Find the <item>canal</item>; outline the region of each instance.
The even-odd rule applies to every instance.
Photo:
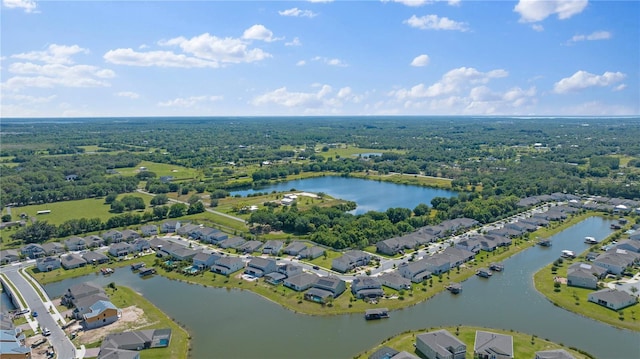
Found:
[[[250,292],[205,287],[169,280],[158,275],[144,281],[124,267],[109,277],[91,275],[50,284],[44,287],[51,297],[58,297],[69,287],[80,282],[91,281],[104,286],[111,282],[131,287],[147,298],[175,320],[187,326],[192,334],[192,357],[205,359],[213,356],[222,358],[349,358],[389,337],[407,330],[450,325],[473,325],[516,330],[585,350],[599,358],[610,359],[640,359],[640,333],[618,329],[574,314],[554,306],[533,288],[532,277],[535,272],[558,257],[561,250],[566,249],[580,253],[588,247],[582,242],[586,235],[601,240],[611,233],[611,221],[596,217],[592,217],[552,237],[553,246],[549,248],[535,247],[526,250],[504,261],[505,271],[487,280],[475,276],[463,283],[463,294],[455,296],[445,292],[415,306],[392,312],[389,320],[369,322],[364,320],[362,314],[320,317],[295,314]]]

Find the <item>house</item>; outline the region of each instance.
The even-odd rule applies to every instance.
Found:
[[[268,240],[264,245],[261,252],[265,254],[278,255],[279,253],[282,249],[284,244],[282,241],[276,240]]]
[[[32,357],[31,349],[25,344],[26,337],[22,330],[17,328],[13,328],[9,329],[4,329],[0,330],[0,358],[5,358],[10,359],[14,358],[29,359]]]
[[[42,244],[42,247],[47,255],[49,256],[61,254],[65,252],[65,248],[63,244],[59,242],[50,242]]]
[[[624,240],[615,245],[614,249],[618,249],[625,250],[629,252],[640,253],[640,241],[636,240],[632,240],[628,239],[630,240]]]
[[[162,247],[160,251],[164,253],[173,259],[181,261],[184,260],[190,260],[199,252],[183,245],[173,243],[169,242],[169,244]]]
[[[198,268],[201,270],[206,269],[210,269],[213,265],[218,259],[223,258],[218,254],[212,253],[198,252],[193,258],[193,266]]]
[[[84,238],[85,242],[87,248],[94,248],[101,247],[105,245],[105,241],[103,238],[96,235],[91,235]]]
[[[117,243],[122,241],[124,237],[122,232],[121,232],[117,230],[110,230],[102,234],[102,238],[108,243]]]
[[[153,329],[137,331],[128,331],[108,334],[103,340],[98,354],[97,359],[139,359],[140,355],[139,351],[145,349],[163,347],[169,346],[171,339],[171,329]]]
[[[143,236],[147,237],[155,235],[159,234],[158,233],[158,227],[155,225],[143,225],[145,226],[141,226],[140,230],[141,230]]]
[[[257,277],[261,277],[267,274],[277,271],[277,264],[275,260],[271,259],[256,257],[258,258],[253,258],[248,262],[244,273]]]
[[[222,248],[226,249],[229,248],[238,248],[244,244],[247,241],[240,237],[232,237],[221,241],[218,245]]]
[[[377,279],[381,285],[397,290],[406,290],[411,289],[411,280],[403,277],[396,272],[391,272],[389,273],[385,273],[377,277]]]
[[[283,285],[299,292],[304,291],[312,287],[319,278],[316,274],[304,272],[288,277],[283,281]]]
[[[274,285],[278,285],[284,281],[287,278],[285,274],[275,271],[277,272],[272,272],[264,275],[264,281],[268,283]]]
[[[419,283],[426,279],[430,278],[432,276],[432,272],[428,270],[430,268],[425,259],[417,261],[413,262],[407,262],[403,263],[398,267],[398,271],[401,276],[415,283]]]
[[[395,255],[403,249],[403,247],[397,238],[390,238],[376,243],[376,248],[377,252],[388,255]]]
[[[447,247],[440,255],[449,257],[450,267],[456,267],[475,258],[475,253],[472,252],[465,249],[451,247]]]
[[[161,232],[164,233],[173,233],[177,231],[181,226],[181,222],[180,222],[176,220],[169,220],[171,221],[166,221],[162,223],[161,228]]]
[[[535,353],[535,358],[533,359],[575,359],[575,357],[565,350],[563,349],[553,349],[555,350],[551,350],[539,351]]]
[[[57,269],[61,267],[61,262],[59,258],[55,257],[41,257],[36,260],[36,265],[39,271],[42,272],[48,272]]]
[[[382,289],[381,283],[375,278],[367,276],[359,276],[354,279],[351,284],[351,291],[354,296],[359,299],[376,299],[385,295]]]
[[[446,330],[437,330],[417,335],[415,346],[418,351],[428,359],[465,359],[466,353],[466,345],[456,337]]]
[[[622,273],[626,268],[632,265],[640,259],[640,254],[634,252],[630,252],[622,249],[612,249],[596,257],[593,262],[595,266],[596,265],[605,268],[609,273],[617,275]]]
[[[244,268],[244,261],[237,257],[222,257],[214,262],[214,263],[211,267],[211,272],[222,274],[227,276],[243,268]]]
[[[61,264],[63,268],[68,269],[72,269],[82,267],[86,265],[87,263],[83,257],[78,254],[73,253],[69,253],[60,257]]]
[[[108,253],[115,257],[123,257],[128,255],[133,252],[133,249],[131,245],[127,243],[123,242],[118,242],[120,243],[114,243],[109,246]]]
[[[83,315],[83,324],[85,329],[92,329],[100,327],[116,322],[121,314],[121,312],[112,302],[108,301],[101,300],[96,302],[89,307],[89,312]]]
[[[336,298],[342,294],[346,289],[346,285],[345,281],[337,277],[333,276],[328,276],[324,277],[319,277],[312,287],[304,294],[304,298],[308,300],[321,303],[325,303],[330,298]]]
[[[181,236],[189,237],[194,239],[198,239],[199,232],[197,231],[204,227],[198,224],[188,223],[186,223],[188,224],[184,224],[178,229],[177,229],[176,233]]]
[[[462,239],[455,244],[455,248],[460,248],[477,254],[482,249],[479,236],[475,236],[463,239]]]
[[[350,250],[346,252],[341,256],[337,258],[332,261],[332,269],[333,269],[339,272],[345,273],[359,266],[367,265],[370,261],[371,256],[367,253],[359,250]]]
[[[288,263],[283,265],[278,266],[277,272],[284,274],[286,277],[290,277],[303,273],[303,270],[301,266],[296,265]]]
[[[385,346],[383,346],[383,347],[377,350],[368,357],[368,359],[391,359],[396,355],[400,353],[396,350],[392,348]]]
[[[141,238],[141,235],[137,232],[133,230],[129,229],[126,229],[121,232],[122,236],[122,240],[126,242],[130,242],[135,240]]]
[[[43,248],[40,244],[31,243],[26,245],[21,248],[21,254],[29,258],[34,259],[45,256],[47,254],[46,253]]]
[[[321,256],[325,254],[325,249],[321,247],[317,246],[312,246],[314,247],[307,247],[300,251],[299,253],[299,257],[307,259],[312,260]]]
[[[451,268],[451,264],[450,260],[447,255],[436,254],[423,260],[426,265],[427,270],[436,275],[441,274],[447,272]]]
[[[150,249],[151,247],[149,241],[141,238],[138,238],[133,241],[130,245],[131,246],[133,251],[138,252],[142,252]]]
[[[73,303],[78,300],[87,297],[95,295],[105,295],[104,290],[99,286],[93,283],[89,282],[85,282],[69,287],[62,298],[61,303],[67,306],[73,306]]]
[[[252,240],[246,242],[236,249],[244,253],[251,253],[256,252],[262,247],[263,243],[259,241]]]
[[[0,251],[0,264],[6,264],[19,261],[20,259],[20,255],[16,250],[10,249],[6,249],[8,250],[4,250]]]
[[[82,258],[89,264],[100,264],[105,263],[109,261],[109,258],[105,255],[99,252],[91,251],[89,251],[83,254],[82,253]]]
[[[476,331],[474,346],[474,358],[483,359],[509,359],[514,357],[513,342],[513,337],[508,335],[484,331]]]
[[[308,247],[302,242],[298,241],[294,241],[287,246],[283,249],[283,253],[294,256],[298,256],[302,250],[306,249]]]
[[[597,289],[598,280],[603,278],[607,272],[604,268],[585,263],[573,263],[567,270],[567,285],[570,286],[594,289]]]
[[[601,305],[610,309],[617,310],[636,304],[637,298],[623,291],[619,291],[614,289],[607,288],[602,290],[590,293],[588,297],[588,301]]]
[[[64,244],[66,248],[70,251],[78,251],[85,250],[87,247],[84,238],[74,236],[64,241]]]

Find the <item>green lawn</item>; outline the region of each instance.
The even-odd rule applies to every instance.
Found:
[[[165,176],[173,176],[175,180],[193,179],[197,178],[204,177],[202,171],[195,169],[187,168],[182,166],[169,164],[151,162],[149,161],[142,161],[134,167],[122,168],[115,169],[122,175],[136,175],[139,171],[140,167],[146,167],[148,172],[154,172],[158,177]]]
[[[387,175],[369,172],[369,173],[360,172],[350,173],[350,177],[360,178],[369,180],[390,182],[398,184],[414,185],[419,186],[443,188],[451,188],[452,179],[445,178],[422,176],[410,174],[391,174]]]
[[[590,355],[579,351],[574,348],[567,348],[562,344],[556,343],[528,334],[517,332],[498,329],[466,326],[460,326],[454,327],[432,328],[405,332],[397,336],[389,338],[379,345],[355,356],[355,358],[362,359],[368,358],[372,353],[384,346],[390,347],[399,351],[405,351],[423,357],[414,346],[417,335],[431,331],[442,329],[448,330],[453,335],[466,344],[466,359],[473,359],[473,352],[476,330],[486,331],[513,336],[514,358],[534,358],[537,351],[557,349],[564,349],[571,353],[577,359],[581,359],[594,358]]]

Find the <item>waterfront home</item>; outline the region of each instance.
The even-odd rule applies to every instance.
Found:
[[[456,243],[455,244],[455,248],[458,248],[466,250],[478,254],[482,248],[480,241],[480,236],[473,236],[468,238],[462,239]]]
[[[177,231],[181,226],[181,222],[176,220],[168,220],[170,221],[166,221],[161,224],[161,232],[164,233],[172,233]]]
[[[117,230],[110,230],[102,234],[102,238],[108,243],[117,243],[122,241],[123,239],[123,233]]]
[[[423,259],[418,261],[402,263],[398,268],[398,272],[405,278],[415,283],[419,283],[426,279],[430,278],[432,276],[432,272],[428,270],[430,268],[425,259]]]
[[[508,335],[484,331],[476,331],[474,346],[474,358],[483,359],[510,359],[514,357],[513,342],[513,337]]]
[[[590,293],[588,297],[588,301],[595,303],[616,311],[629,306],[633,305],[637,303],[637,298],[623,291],[619,291],[615,289],[606,288],[595,292]]]
[[[294,256],[298,256],[302,250],[306,249],[307,247],[303,242],[297,241],[293,241],[287,246],[283,249],[283,253]]]
[[[46,253],[43,248],[40,244],[31,243],[26,245],[21,248],[21,254],[32,259],[34,259],[45,256],[47,254]]]
[[[141,238],[139,238],[135,240],[129,245],[131,246],[133,251],[138,252],[142,252],[151,248],[149,241]]]
[[[340,296],[346,289],[346,282],[338,277],[332,276],[328,276],[324,277],[319,277],[312,287],[305,294],[305,299],[318,302],[325,302],[329,297],[336,298]]]
[[[449,256],[450,267],[456,267],[475,258],[475,253],[472,252],[465,249],[451,247],[447,247],[441,254],[443,256]]]
[[[575,359],[575,357],[565,350],[563,349],[553,349],[555,350],[551,350],[539,351],[535,353],[535,358],[533,359]]]
[[[126,242],[131,242],[137,239],[141,238],[140,234],[137,232],[133,230],[129,229],[126,229],[121,232],[122,236],[122,240]]]
[[[614,246],[614,249],[618,249],[625,250],[629,252],[640,253],[640,241],[636,240],[623,240]]]
[[[612,249],[602,254],[601,254],[594,259],[593,264],[605,268],[609,273],[617,275],[622,273],[627,267],[631,266],[640,259],[640,254],[620,249]]]
[[[171,258],[178,261],[189,260],[193,258],[198,252],[198,251],[192,249],[182,245],[169,242],[169,244],[164,246],[160,248],[160,251]]]
[[[65,252],[65,248],[63,244],[59,242],[50,242],[42,244],[42,247],[47,255],[49,256],[61,254]]]
[[[304,272],[303,271],[302,267],[294,264],[288,263],[283,265],[279,265],[276,271],[283,274],[287,277],[291,277]]]
[[[262,242],[254,240],[251,240],[246,242],[236,249],[241,252],[246,253],[251,253],[259,251],[263,244]]]
[[[351,291],[354,296],[359,299],[376,299],[385,295],[382,289],[381,283],[375,278],[367,276],[358,276],[352,281],[351,286]]]
[[[70,251],[78,251],[85,250],[87,247],[84,238],[83,238],[75,236],[67,239],[64,242],[65,247]]]
[[[253,258],[248,262],[244,273],[257,277],[261,277],[267,274],[277,271],[277,264],[274,259],[257,257],[258,258]]]
[[[283,285],[299,292],[304,291],[312,287],[316,283],[319,278],[316,274],[303,272],[302,273],[288,277],[283,281]]]
[[[312,260],[321,256],[325,254],[325,249],[321,247],[317,246],[314,246],[310,247],[306,247],[302,250],[301,250],[299,254],[300,258],[309,259],[307,260]]]
[[[153,329],[137,331],[130,331],[108,334],[101,343],[97,359],[112,359],[116,358],[135,359],[139,359],[140,355],[139,351],[145,349],[165,347],[169,346],[171,338],[171,329]]]
[[[428,257],[423,260],[426,265],[427,270],[431,272],[432,274],[437,275],[444,273],[450,270],[451,266],[450,258],[446,255],[439,254],[435,254],[434,256]]]
[[[332,269],[333,269],[339,272],[345,273],[359,266],[363,266],[369,264],[371,257],[368,253],[358,250],[350,250],[346,252],[341,256],[337,258],[332,261]]]
[[[82,254],[82,258],[89,264],[100,264],[105,263],[109,261],[108,257],[102,253],[94,251],[86,251],[88,252]]]
[[[219,254],[213,253],[198,252],[193,258],[193,266],[201,270],[206,269],[210,269],[218,259],[222,258]]]
[[[287,278],[285,274],[278,272],[273,272],[266,274],[263,276],[265,281],[266,282],[273,285],[278,285],[284,281]]]
[[[598,280],[604,278],[607,272],[607,270],[599,266],[595,266],[590,264],[578,262],[568,267],[567,272],[567,285],[570,286],[593,289],[597,289]]]
[[[373,353],[370,355],[368,359],[393,359],[393,357],[401,353],[392,348],[385,346],[383,346],[383,347],[377,350]]]
[[[232,248],[236,249],[243,245],[246,241],[245,239],[236,236],[236,237],[227,238],[227,239],[220,241],[218,245],[222,248],[226,249],[228,248]]]
[[[159,234],[158,233],[158,229],[157,225],[144,225],[140,227],[143,236],[147,237],[151,236]]]
[[[69,253],[60,257],[61,264],[63,268],[68,269],[72,269],[82,267],[86,265],[87,263],[85,259],[81,256],[78,254],[73,253]]]
[[[6,264],[19,261],[20,259],[20,255],[16,250],[12,249],[6,249],[8,250],[4,250],[0,251],[0,264]]]
[[[133,249],[131,245],[127,243],[123,242],[118,242],[120,243],[114,243],[109,246],[108,253],[115,257],[123,257],[128,255],[133,252]]]
[[[97,301],[89,307],[89,311],[83,315],[83,325],[86,330],[98,328],[116,322],[121,315],[121,310],[116,307],[113,303],[109,301],[100,300]]]
[[[105,241],[102,237],[95,235],[90,235],[84,238],[85,242],[87,248],[94,248],[101,247],[105,245]]]
[[[437,330],[417,335],[415,346],[418,351],[428,359],[465,359],[466,353],[466,344],[446,330]]]
[[[284,244],[282,241],[276,240],[268,240],[264,245],[262,249],[262,253],[267,254],[274,255],[278,255],[279,253],[282,249]]]
[[[67,306],[73,306],[74,302],[83,298],[95,295],[102,295],[106,297],[104,290],[99,286],[93,283],[89,282],[85,282],[69,287],[62,298],[61,303]]]
[[[380,284],[387,287],[397,290],[406,290],[411,289],[411,280],[403,277],[396,272],[388,272],[376,277]]]
[[[57,257],[41,257],[36,260],[36,266],[40,272],[48,272],[57,269],[61,267],[61,262],[59,258]]]
[[[214,262],[214,263],[211,267],[211,272],[222,274],[227,276],[233,273],[242,269],[245,265],[244,261],[240,258],[236,257],[222,257]]]

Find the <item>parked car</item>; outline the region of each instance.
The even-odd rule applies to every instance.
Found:
[[[32,314],[33,317],[38,317],[38,314],[35,310]]]
[[[42,335],[45,336],[49,336],[51,333],[49,329],[48,328],[44,328],[43,332],[42,330]]]

